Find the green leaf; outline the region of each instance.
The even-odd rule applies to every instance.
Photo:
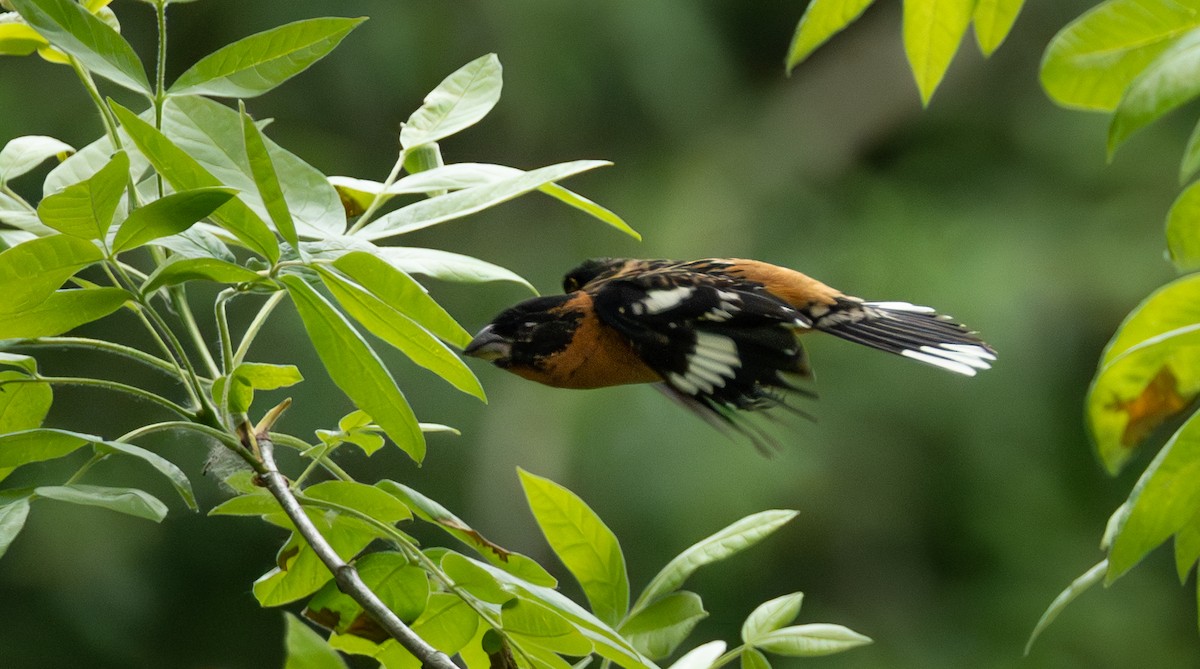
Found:
[[[797,657],[813,657],[834,654],[872,643],[870,638],[840,625],[824,623],[811,623],[778,629],[768,633],[758,639],[754,646],[764,651],[781,655]]]
[[[973,17],[976,39],[980,51],[985,57],[989,57],[1004,42],[1023,6],[1025,0],[977,0]]]
[[[629,607],[629,587],[624,558],[615,535],[579,497],[564,487],[549,480],[519,469],[520,478],[530,507],[544,536],[556,554],[580,584],[596,616],[610,625],[615,625],[625,617]]]
[[[0,313],[10,313],[26,311],[43,303],[68,279],[84,267],[103,259],[103,252],[93,242],[66,235],[54,235],[31,240],[13,247],[0,254]]]
[[[1189,185],[1176,199],[1167,215],[1166,230],[1167,244],[1171,260],[1180,271],[1200,270],[1200,181]]]
[[[534,295],[538,294],[536,289],[526,280],[510,270],[469,256],[433,249],[409,247],[380,247],[377,252],[381,257],[396,268],[407,273],[427,276],[445,281],[472,283],[496,281],[507,281],[517,283],[529,289]]]
[[[286,659],[284,669],[346,669],[347,666],[337,651],[332,648],[321,635],[293,615],[285,612],[285,645]]]
[[[7,314],[0,318],[0,339],[13,339],[55,336],[103,317],[122,307],[132,297],[125,291],[118,288],[91,288],[56,291],[37,306],[18,313]]]
[[[235,496],[221,503],[209,510],[208,515],[213,516],[263,516],[281,513],[281,508],[277,500],[268,492],[264,489],[259,488],[253,492]]]
[[[221,377],[213,384],[213,396],[220,403],[224,397],[228,398],[228,410],[233,413],[244,413],[249,409],[252,403],[255,390],[271,390],[291,386],[304,380],[297,367],[290,365],[276,365],[264,363],[243,363],[237,367],[229,377]],[[231,378],[232,382],[226,390],[225,385],[227,378]]]
[[[1181,161],[1179,179],[1181,184],[1186,183],[1200,168],[1200,123],[1197,123],[1189,138]]]
[[[412,513],[406,505],[394,496],[377,487],[352,481],[333,480],[315,484],[304,489],[303,493],[304,497],[334,503],[357,511],[387,525],[391,525],[412,518]]]
[[[49,46],[48,42],[39,34],[19,19],[0,22],[0,55],[20,56],[27,56],[39,50]]]
[[[133,211],[122,224],[113,242],[113,252],[117,253],[136,248],[160,238],[180,233],[227,203],[235,194],[234,189],[215,187],[202,187],[167,195]]]
[[[129,160],[125,152],[121,151],[116,153],[106,165],[85,181],[69,186],[61,192],[45,197],[38,206],[38,216],[45,225],[67,235],[87,240],[103,240],[106,236],[121,198],[129,181]]]
[[[474,375],[461,359],[444,344],[414,321],[377,297],[363,290],[324,267],[317,266],[317,270],[326,286],[342,308],[373,334],[400,350],[415,363],[435,373],[460,390],[486,401],[483,389]]]
[[[254,271],[237,264],[213,258],[202,257],[200,258],[184,258],[171,261],[158,267],[150,276],[142,287],[142,291],[147,294],[152,293],[162,287],[182,284],[186,282],[200,280],[231,284],[260,281],[264,278]]]
[[[650,659],[659,660],[670,656],[686,638],[700,621],[708,616],[698,595],[685,591],[676,591],[656,600],[633,616],[618,629],[632,645]]]
[[[4,555],[11,544],[23,527],[27,518],[30,506],[29,498],[24,497],[0,507],[0,558]]]
[[[1143,557],[1193,520],[1200,506],[1200,418],[1194,417],[1178,430],[1160,451],[1133,488],[1128,501],[1128,512],[1113,539],[1108,558],[1108,582],[1114,581],[1140,561]]]
[[[370,347],[344,317],[300,278],[295,276],[285,276],[280,278],[295,303],[309,337],[331,378],[356,405],[370,415],[393,441],[418,463],[424,458],[426,445],[423,435],[409,405],[391,375]]]
[[[13,179],[30,171],[46,160],[56,156],[63,160],[75,150],[69,145],[52,137],[36,135],[13,138],[0,151],[0,184],[4,184]]]
[[[156,171],[178,191],[224,186],[221,181],[175,144],[163,133],[139,118],[129,110],[111,101],[110,105],[126,131],[142,153],[149,159]],[[211,214],[220,226],[233,234],[243,245],[266,258],[273,263],[278,260],[279,252],[277,240],[264,221],[240,199],[235,197]]]
[[[36,374],[37,370],[37,362],[35,358],[31,356],[23,354],[18,354],[5,351],[0,351],[0,366],[13,367],[24,371],[30,374]]]
[[[468,558],[454,551],[446,551],[440,562],[440,566],[445,573],[453,582],[456,587],[465,591],[475,598],[493,604],[501,605],[513,599],[515,595],[502,588],[498,581],[487,571]]]
[[[243,122],[238,112],[210,99],[196,96],[172,96],[163,107],[163,131],[183,150],[224,185],[239,189],[239,198],[263,221],[271,221],[271,215],[261,198],[252,167],[246,155]],[[346,230],[346,213],[338,195],[323,173],[263,135],[262,139],[272,163],[291,217],[300,236],[322,239],[341,236]]]
[[[241,114],[246,155],[260,197],[276,229],[293,248],[299,248],[299,241],[297,232],[282,191],[274,164],[266,147],[263,135],[250,117],[246,114],[242,105]]]
[[[172,95],[205,95],[219,97],[250,98],[269,91],[306,69],[334,49],[350,31],[367,19],[363,18],[319,18],[294,22],[246,37],[219,49],[198,61],[175,81],[167,91]]]
[[[1056,597],[1039,619],[1027,642],[1024,651],[1025,655],[1028,655],[1034,643],[1041,634],[1072,601],[1092,587],[1102,581],[1108,566],[1107,560],[1103,560],[1076,579]]]
[[[1108,151],[1110,156],[1133,133],[1171,111],[1200,95],[1200,31],[1193,31],[1183,36],[1160,54],[1129,84],[1112,117],[1108,135]]]
[[[587,656],[593,651],[593,644],[577,630],[568,620],[551,608],[531,599],[514,598],[505,603],[501,608],[501,627],[505,632],[529,639],[538,645],[558,653],[573,656]]]
[[[387,551],[371,553],[356,560],[354,565],[365,586],[376,594],[402,621],[410,624],[419,618],[426,608],[430,594],[429,578],[423,570],[411,564],[399,553]],[[330,581],[307,603],[304,616],[340,634],[352,634],[376,640],[386,639],[387,635],[356,601],[339,590],[336,582]]]
[[[389,305],[440,338],[461,348],[465,347],[471,340],[471,335],[460,325],[428,294],[424,287],[386,260],[367,252],[350,252],[333,261],[333,266]]]
[[[488,54],[470,62],[449,76],[427,95],[422,106],[409,117],[402,127],[400,137],[402,148],[407,149],[426,143],[438,141],[478,122],[492,109],[499,99],[502,86],[502,69],[496,54]]]
[[[1200,557],[1200,516],[1195,516],[1175,534],[1175,550],[1176,566],[1181,585],[1185,583],[1192,567]]]
[[[36,428],[42,424],[52,404],[53,394],[51,386],[43,382],[25,382],[5,385],[5,381],[28,379],[28,374],[16,371],[1,371],[0,376],[0,434]]]
[[[228,263],[237,263],[237,258],[225,243],[214,234],[200,226],[194,226],[185,232],[156,240],[152,244],[173,251],[172,261],[180,259],[211,258],[224,261]]]
[[[672,664],[669,669],[708,669],[714,665],[716,661],[725,651],[726,645],[724,641],[711,641],[689,651]]]
[[[435,524],[452,536],[473,549],[494,566],[533,584],[551,588],[556,587],[557,581],[536,562],[525,555],[507,550],[492,542],[441,505],[411,488],[390,480],[383,480],[375,485],[404,502],[422,520]]]
[[[281,548],[277,558],[277,566],[254,582],[253,594],[262,606],[276,606],[286,604],[311,595],[333,578],[329,570],[310,547],[295,532]],[[340,515],[328,516],[310,513],[309,517],[337,554],[344,560],[349,560],[375,539],[375,534],[361,523]]]
[[[768,510],[748,516],[691,546],[668,563],[650,582],[639,597],[633,608],[635,613],[657,598],[677,589],[700,567],[725,559],[757,543],[768,536],[795,517],[798,512],[790,510]]]
[[[31,26],[54,46],[79,60],[88,70],[117,84],[150,97],[152,91],[140,60],[128,42],[112,27],[73,0],[12,0],[11,5]]]
[[[104,135],[93,141],[65,159],[48,173],[43,184],[43,196],[47,197],[64,190],[68,187],[90,178],[109,163],[117,151],[108,136]],[[129,177],[137,180],[149,169],[149,163],[132,144],[122,130],[118,129],[118,134],[122,142],[123,149],[129,160]],[[153,118],[153,109],[148,109],[142,115],[147,119]]]
[[[86,485],[82,484],[72,484],[60,486],[41,486],[34,489],[35,494],[41,497],[75,504],[99,507],[137,517],[159,522],[167,515],[167,506],[150,494],[140,489]]]
[[[472,214],[509,200],[546,185],[586,171],[611,164],[605,161],[581,160],[539,168],[519,175],[497,180],[489,184],[457,191],[413,203],[380,217],[357,232],[357,236],[364,239],[373,240],[406,233]]]
[[[770,662],[763,653],[755,648],[750,647],[742,651],[740,659],[740,665],[741,669],[771,669]]]
[[[1089,390],[1086,405],[1086,418],[1099,458],[1111,474],[1116,474],[1158,427],[1187,408],[1200,389],[1200,275],[1181,277],[1155,292],[1133,311],[1120,326],[1103,354],[1098,372]]]
[[[971,21],[976,0],[904,0],[903,26],[905,51],[924,105],[928,105],[935,91],[942,80],[954,56]]]
[[[54,459],[70,454],[89,442],[76,433],[59,430],[47,429],[29,429],[0,435],[0,468],[13,468],[26,464]]]
[[[428,605],[418,620],[412,624],[412,631],[436,649],[450,655],[455,654],[474,637],[479,624],[479,616],[459,597],[446,593],[435,593],[430,596]],[[347,652],[372,656],[388,669],[402,668],[420,669],[420,663],[393,639],[380,640],[380,645],[352,635],[335,634],[331,638],[331,645]]]
[[[789,73],[820,46],[852,23],[872,4],[875,0],[813,0],[808,5],[797,26],[787,53],[785,64]]]
[[[177,465],[153,452],[135,445],[116,441],[108,441],[89,435],[79,435],[86,436],[99,452],[117,453],[137,458],[149,464],[166,477],[189,508],[194,511],[198,509],[192,487],[187,476]]]
[[[797,592],[770,600],[760,605],[748,616],[741,629],[741,638],[747,645],[757,645],[756,642],[765,635],[790,623],[797,617],[801,608],[804,593]]]
[[[1200,25],[1200,13],[1194,0],[1179,2],[1162,2],[1158,0],[1109,0],[1088,11],[1059,31],[1045,51],[1042,63],[1041,82],[1048,95],[1058,104],[1067,107],[1105,111],[1116,108],[1129,84],[1161,53],[1183,34]]]

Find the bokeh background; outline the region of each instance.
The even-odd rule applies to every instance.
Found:
[[[589,256],[747,256],[792,266],[860,296],[932,304],[981,330],[1001,354],[995,370],[968,380],[830,339],[810,342],[821,394],[817,424],[791,422],[776,431],[785,448],[770,460],[723,437],[644,386],[581,392],[543,388],[472,361],[490,396],[486,407],[396,356],[388,358],[420,418],[460,427],[462,437],[434,436],[423,468],[389,448],[369,459],[347,448],[339,461],[362,479],[394,478],[434,496],[497,542],[545,560],[573,596],[579,591],[550,555],[521,498],[517,466],[566,484],[591,504],[622,540],[635,593],[676,552],[746,514],[769,508],[798,508],[800,517],[758,547],[699,573],[689,582],[712,614],[687,643],[735,638],[741,621],[758,602],[796,590],[807,593],[800,621],[840,622],[877,640],[873,646],[825,659],[777,661],[780,667],[1194,667],[1198,654],[1193,584],[1180,588],[1165,550],[1113,587],[1090,592],[1066,610],[1025,660],[1021,649],[1039,614],[1060,589],[1102,557],[1097,546],[1106,518],[1132,487],[1138,465],[1116,480],[1104,475],[1091,454],[1081,419],[1083,397],[1103,345],[1126,313],[1174,273],[1163,257],[1162,219],[1177,190],[1176,164],[1188,127],[1177,116],[1142,133],[1106,166],[1103,117],[1054,108],[1037,86],[1039,56],[1054,32],[1089,5],[1085,2],[1029,3],[1009,40],[989,62],[967,42],[929,110],[922,110],[901,50],[899,2],[881,3],[787,78],[781,61],[804,2],[690,0],[551,2],[545,0],[253,3],[207,0],[171,9],[170,73],[229,41],[288,21],[320,15],[371,16],[334,54],[279,90],[248,103],[257,118],[273,117],[272,137],[327,173],[382,179],[395,159],[397,126],[447,73],[490,50],[505,64],[504,98],[487,120],[442,144],[447,160],[496,162],[527,168],[578,158],[605,158],[616,164],[566,184],[618,212],[646,238],[640,244],[547,198],[536,195],[396,241],[471,254],[519,271],[544,292],[555,292],[562,272]],[[170,502],[173,513],[161,524],[42,501],[0,565],[0,665],[10,669],[138,667],[232,668],[281,666],[282,614],[257,607],[249,587],[272,563],[283,534],[252,519],[211,518],[188,512],[147,468],[107,463],[93,480],[146,487]],[[96,117],[68,70],[33,58],[0,60],[0,138],[46,133],[80,146],[101,132]],[[293,315],[283,311],[255,352],[265,361],[299,362],[309,379],[282,427],[302,436],[334,424],[350,405],[326,380]],[[115,437],[138,421],[147,407],[66,388],[57,393],[52,423]],[[435,283],[430,288],[470,330],[527,294],[513,283],[467,286]],[[159,450],[188,466],[205,510],[226,496],[212,476],[201,476],[206,446],[187,440],[159,443]],[[43,355],[44,368],[161,383],[100,357]],[[141,54],[152,54],[152,15],[147,5],[121,0],[113,6]],[[8,483],[64,477],[70,462],[31,467]],[[137,339],[135,324],[116,320],[91,332]],[[34,197],[36,176],[14,185]]]

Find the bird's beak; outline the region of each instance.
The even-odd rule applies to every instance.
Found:
[[[494,332],[492,325],[488,325],[479,332],[463,351],[464,355],[475,357],[488,361],[494,361],[508,358],[511,352],[512,342]]]

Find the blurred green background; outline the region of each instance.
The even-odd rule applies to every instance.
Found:
[[[982,331],[1001,354],[995,370],[968,380],[831,339],[810,341],[821,394],[816,425],[795,421],[776,431],[786,446],[772,460],[719,435],[645,386],[574,392],[541,387],[472,361],[490,396],[486,407],[393,355],[389,361],[421,419],[457,425],[463,437],[434,436],[423,468],[390,448],[368,458],[346,449],[339,461],[363,479],[394,478],[435,497],[499,543],[542,559],[579,595],[541,539],[520,495],[516,466],[564,483],[588,501],[622,540],[635,593],[676,552],[742,516],[766,508],[798,508],[801,516],[761,546],[701,572],[689,583],[712,612],[686,646],[717,638],[733,641],[744,616],[760,601],[800,589],[807,594],[800,622],[839,622],[876,639],[874,646],[779,667],[1193,667],[1199,654],[1193,590],[1178,585],[1166,550],[1108,590],[1096,589],[1069,607],[1024,661],[1021,649],[1039,614],[1060,589],[1102,557],[1097,545],[1106,518],[1129,491],[1140,465],[1115,481],[1101,473],[1080,421],[1084,394],[1103,345],[1125,314],[1174,273],[1163,257],[1162,217],[1177,191],[1176,164],[1188,128],[1178,116],[1143,133],[1105,165],[1103,117],[1055,109],[1036,83],[1040,53],[1054,32],[1090,3],[1030,3],[998,55],[985,62],[968,42],[928,111],[923,111],[903,57],[898,3],[882,3],[786,79],[781,60],[804,3],[660,0],[571,3],[544,0],[254,3],[208,0],[171,9],[171,75],[230,40],[292,20],[328,14],[371,16],[330,58],[248,107],[258,118],[275,117],[270,136],[327,173],[382,179],[395,159],[397,126],[446,74],[491,50],[505,65],[504,99],[486,121],[443,143],[446,160],[496,162],[527,168],[578,158],[607,158],[616,164],[566,184],[614,210],[645,235],[639,244],[547,198],[534,196],[397,241],[467,253],[511,268],[553,293],[563,271],[589,256],[749,256],[797,268],[857,295],[935,305]],[[252,520],[193,515],[145,468],[107,463],[95,479],[148,487],[174,506],[163,525],[42,501],[0,565],[0,667],[76,667],[280,667],[282,616],[256,606],[249,584],[271,566],[283,533]],[[101,127],[68,70],[33,58],[0,60],[0,138],[47,133],[79,146],[98,135]],[[307,437],[351,409],[324,376],[292,313],[282,313],[255,351],[265,361],[298,361],[308,378],[282,428]],[[140,419],[145,406],[84,391],[58,390],[52,423],[115,437]],[[526,294],[512,284],[469,286],[432,283],[431,290],[471,331]],[[225,496],[212,475],[201,476],[205,444],[165,440],[157,447],[192,472],[205,510]],[[43,354],[44,368],[162,384],[101,357]],[[141,54],[152,53],[149,6],[122,0],[113,6]],[[8,481],[53,480],[73,462],[33,466]],[[91,332],[138,339],[134,323],[117,319]],[[15,185],[33,197],[41,185],[28,176]]]

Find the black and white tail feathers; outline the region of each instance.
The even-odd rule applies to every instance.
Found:
[[[840,297],[834,306],[816,305],[806,310],[814,328],[853,342],[909,358],[959,374],[972,377],[980,370],[987,370],[996,358],[995,351],[970,330],[928,307],[918,306],[903,302],[866,302]]]

